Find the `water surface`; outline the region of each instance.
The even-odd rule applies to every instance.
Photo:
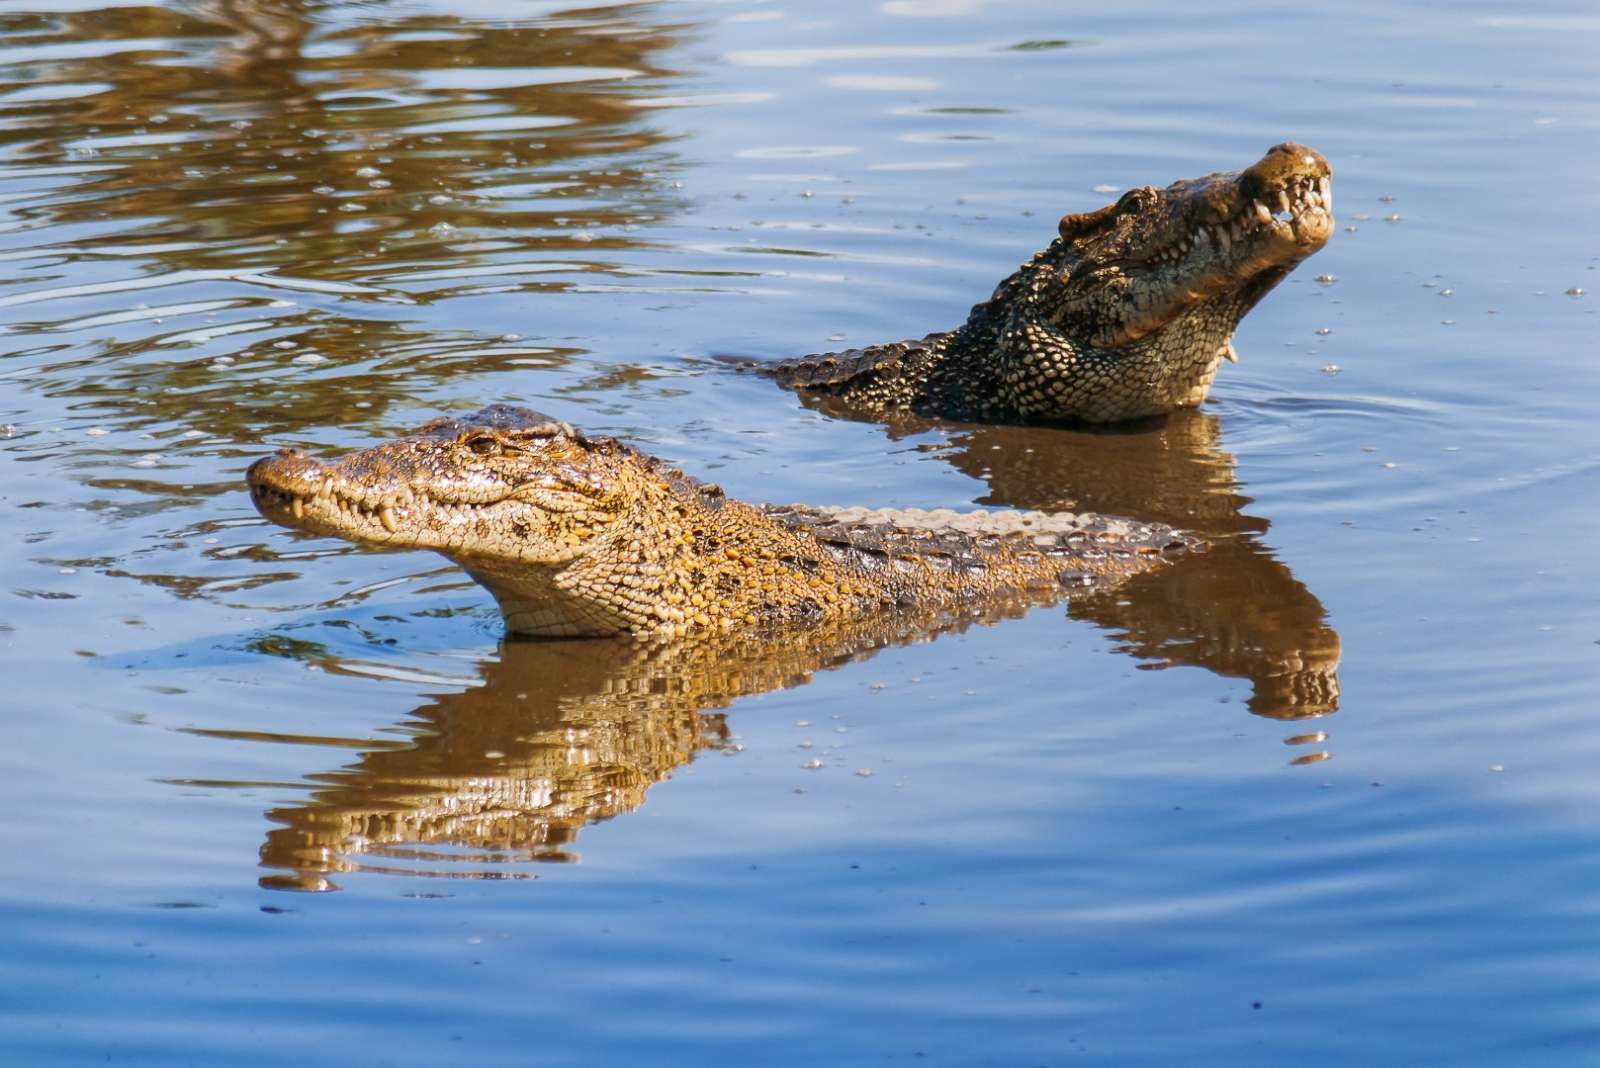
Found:
[[[1596,397],[1600,23],[1583,5],[1121,6],[1099,12],[974,0],[850,4],[401,2],[17,0],[0,10],[0,508],[12,549],[0,563],[0,641],[13,690],[0,715],[0,1046],[16,1064],[541,1063],[1580,1063],[1600,1045],[1596,684],[1600,679]],[[1097,601],[1001,608],[937,628],[924,621],[646,656],[626,643],[504,643],[490,598],[437,556],[376,553],[267,526],[249,506],[243,468],[280,443],[332,453],[494,400],[523,403],[648,448],[748,499],[933,507],[1087,508],[1185,526],[1213,548]],[[951,327],[1070,212],[1096,207],[1127,187],[1243,166],[1290,137],[1332,160],[1340,227],[1332,242],[1249,315],[1206,407],[1118,433],[841,419],[714,360],[843,348]]]

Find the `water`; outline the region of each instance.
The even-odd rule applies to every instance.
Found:
[[[1600,1045],[1596,686],[1600,674],[1596,395],[1600,22],[1584,5],[1370,4],[1334,9],[1134,4],[1098,12],[962,0],[784,8],[747,2],[570,8],[493,0],[344,5],[17,0],[0,11],[0,510],[12,550],[0,563],[0,638],[11,692],[0,720],[0,1049],[13,1064],[541,1063],[1578,1063]],[[737,644],[644,661],[622,643],[504,644],[488,597],[435,556],[374,553],[265,526],[241,489],[246,464],[281,442],[334,452],[498,399],[525,403],[662,454],[748,498],[866,505],[1084,507],[1183,524],[1215,547],[1104,602],[1017,610],[933,636],[912,625],[772,648]],[[838,420],[711,358],[837,349],[947,327],[1050,235],[1057,215],[1103,204],[1115,189],[1244,166],[1289,136],[1333,161],[1340,232],[1247,319],[1206,409],[1119,434]]]

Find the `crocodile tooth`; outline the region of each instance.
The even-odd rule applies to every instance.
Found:
[[[1331,183],[1328,177],[1323,177],[1319,179],[1318,185],[1324,209],[1331,212],[1332,208],[1332,202]]]
[[[1306,198],[1309,204],[1314,207],[1321,207],[1321,197],[1317,192],[1311,191],[1307,191]]]
[[[291,511],[296,519],[302,519],[304,515],[304,499],[297,494],[292,496],[291,501]]]
[[[1272,214],[1267,205],[1260,201],[1255,201],[1252,206],[1256,217],[1263,225],[1271,222]]]
[[[389,505],[386,504],[379,507],[377,511],[378,518],[383,526],[389,533],[393,534],[397,532],[398,527],[393,510]]]
[[[1216,242],[1220,250],[1225,254],[1229,251],[1231,244],[1231,238],[1226,227],[1218,230],[1216,237]]]
[[[1285,189],[1280,189],[1277,193],[1277,207],[1280,212],[1288,213],[1292,210],[1289,192]]]

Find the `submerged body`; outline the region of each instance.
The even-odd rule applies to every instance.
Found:
[[[742,504],[613,438],[593,437],[527,409],[496,405],[460,419],[436,419],[413,434],[325,464],[290,449],[254,463],[247,474],[254,502],[266,518],[298,529],[391,547],[433,549],[453,560],[494,594],[511,633],[539,637],[675,635],[855,619],[898,608],[936,609],[1007,596],[1109,586],[1195,544],[1171,528],[1087,514],[836,509]]]
[[[1223,359],[1234,359],[1231,337],[1241,318],[1300,262],[1323,246],[1332,232],[1331,169],[1319,153],[1298,144],[1284,142],[1247,170],[1131,190],[1110,206],[1061,219],[1058,238],[1010,276],[954,330],[907,341],[754,366],[796,391],[840,398],[865,415],[900,411],[980,422],[1119,422],[1201,404]]]

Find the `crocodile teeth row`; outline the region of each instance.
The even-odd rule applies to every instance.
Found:
[[[409,487],[385,500],[373,502],[342,496],[332,488],[331,483],[325,482],[317,493],[309,495],[301,495],[264,487],[264,493],[276,498],[279,504],[288,506],[296,520],[303,519],[308,506],[319,504],[342,515],[377,521],[391,534],[398,532],[396,510],[420,508],[434,518],[450,522],[463,522],[485,505],[434,501],[425,494],[412,491]]]
[[[1185,259],[1194,246],[1209,242],[1226,254],[1232,244],[1260,226],[1271,225],[1276,214],[1288,214],[1296,217],[1311,211],[1332,212],[1331,181],[1325,176],[1317,179],[1305,178],[1295,180],[1272,195],[1272,204],[1262,200],[1252,201],[1247,210],[1226,224],[1200,230],[1192,237],[1167,248],[1153,257],[1156,264],[1175,264]]]

